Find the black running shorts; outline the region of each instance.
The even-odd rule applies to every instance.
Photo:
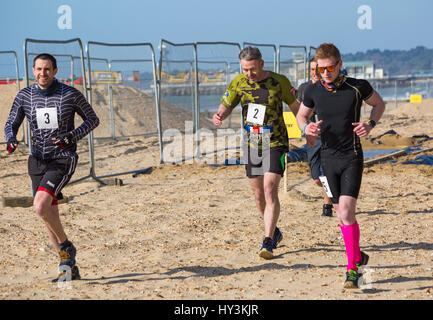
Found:
[[[340,156],[338,157],[330,155],[325,150],[321,152],[321,163],[324,174],[327,178],[330,189],[333,196],[331,199],[332,203],[338,204],[340,195],[352,196],[350,197],[358,198],[361,185],[364,162],[362,150],[357,153],[359,154],[351,153],[345,157]]]
[[[285,167],[285,156],[287,151],[287,147],[278,147],[272,148],[262,151],[263,150],[253,149],[248,147],[248,160],[246,164],[246,174],[248,178],[252,178],[263,175],[268,172],[279,174],[282,176],[284,175]]]
[[[32,183],[32,187],[34,195],[38,191],[46,191],[56,200],[64,199],[61,192],[62,188],[69,182],[75,170],[78,158],[78,156],[74,157],[49,160],[42,160],[30,155],[28,162],[28,170]]]

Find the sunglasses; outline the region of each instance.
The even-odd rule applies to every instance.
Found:
[[[334,65],[333,65],[325,67],[321,67],[317,66],[317,70],[319,73],[323,73],[325,72],[325,68],[328,72],[332,72],[336,70],[336,65],[337,67],[338,62]]]

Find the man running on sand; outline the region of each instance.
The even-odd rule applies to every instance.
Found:
[[[269,71],[263,70],[264,62],[258,48],[247,47],[240,52],[239,57],[242,68],[242,74],[238,75],[230,84],[221,100],[221,103],[217,111],[213,116],[213,122],[216,126],[220,126],[223,120],[227,118],[236,106],[241,102],[244,128],[248,135],[248,145],[244,151],[244,156],[247,157],[246,174],[249,179],[255,198],[256,205],[259,210],[264,221],[265,237],[259,253],[260,258],[273,259],[273,250],[282,239],[282,232],[276,227],[280,212],[280,205],[278,195],[279,184],[284,172],[284,163],[285,155],[288,150],[288,138],[283,116],[283,102],[287,103],[296,116],[300,104],[295,99],[295,91],[290,82],[285,76]]]
[[[94,111],[81,93],[76,89],[59,82],[55,77],[58,70],[56,60],[52,55],[44,53],[35,57],[33,64],[33,73],[37,82],[21,91],[16,96],[4,129],[8,153],[14,152],[18,145],[16,137],[18,129],[25,117],[29,120],[32,133],[32,148],[28,163],[28,172],[31,178],[34,197],[34,210],[44,223],[46,227],[50,241],[60,256],[60,274],[56,281],[65,274],[68,268],[70,268],[72,280],[80,278],[78,268],[76,264],[76,248],[67,238],[59,217],[58,200],[63,198],[61,191],[70,180],[76,168],[78,157],[76,150],[77,142],[98,126],[99,120]],[[77,112],[83,120],[82,124],[78,128],[74,128],[74,116]]]
[[[317,69],[321,75],[321,80],[305,89],[303,102],[300,107],[297,117],[298,125],[307,136],[316,137],[320,134],[322,140],[321,157],[321,162],[324,174],[320,179],[328,193],[338,217],[345,245],[348,263],[344,288],[357,288],[360,275],[357,269],[362,265],[366,265],[368,261],[368,255],[360,251],[360,229],[355,217],[357,200],[361,184],[364,160],[360,138],[367,136],[374,127],[381,117],[385,109],[385,105],[381,97],[371,86],[368,81],[348,77],[340,73],[342,62],[338,48],[331,43],[324,43],[319,46],[316,52]],[[360,122],[361,107],[364,100],[372,109],[368,122]],[[314,111],[318,116],[318,121],[307,123]]]

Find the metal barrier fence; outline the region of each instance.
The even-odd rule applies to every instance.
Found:
[[[2,99],[2,105],[0,113],[0,123],[3,124],[6,122],[8,116],[16,94],[20,91],[20,79],[19,72],[18,57],[17,52],[13,51],[0,51],[1,62],[0,63],[0,91]],[[22,125],[22,134],[17,136],[17,140],[24,143],[26,134],[25,131],[25,125]],[[4,135],[2,133],[0,136],[0,143],[7,143],[4,139]],[[9,59],[12,55],[13,60]],[[12,88],[16,85],[16,89]]]
[[[188,142],[198,129],[198,108],[199,104],[198,97],[198,67],[196,57],[196,43],[174,43],[164,39],[161,39],[159,47],[160,55],[158,74],[159,85],[158,88],[159,106],[161,114],[161,127],[163,132],[161,145],[163,149],[162,153],[161,162],[178,162],[185,158],[184,153],[193,158],[194,152],[191,142],[184,143],[185,136],[188,136]],[[184,145],[187,150],[184,150]]]
[[[158,99],[158,93],[156,73],[156,60],[153,45],[149,43],[108,43],[89,41],[87,47],[87,73],[89,80],[89,101],[100,118],[100,126],[94,131],[94,152],[97,157],[93,165],[98,174],[98,178],[102,178],[140,172],[144,170],[142,164],[146,161],[138,152],[146,148],[143,139],[157,136],[160,144],[160,155],[162,155],[160,117]],[[129,144],[134,137],[135,141],[126,152],[118,151],[116,147]],[[105,71],[93,67],[97,61],[107,62]]]
[[[386,103],[386,108],[385,112],[396,109],[403,104],[407,104],[410,100],[410,95],[420,95],[424,99],[433,99],[433,77],[426,77],[424,78],[396,79],[398,78],[390,79],[367,79],[375,90],[380,94],[382,98]],[[369,110],[364,110],[364,112],[369,112]]]
[[[307,81],[307,50],[305,46],[280,45],[278,49],[278,72],[286,76],[290,81],[293,87],[298,87],[302,83]]]
[[[212,122],[212,116],[221,103],[221,99],[231,81],[241,72],[241,68],[239,60],[239,54],[242,48],[239,43],[229,42],[197,42],[196,45],[198,64],[199,79],[198,84],[199,88],[198,92],[199,96],[199,130],[196,135],[196,157],[201,161],[214,163],[223,161],[226,156],[235,156],[236,150],[240,149],[239,130],[242,126],[242,120],[240,108],[234,109],[229,117],[224,121],[222,126],[217,129]],[[219,79],[216,76],[212,79],[208,79],[207,74],[220,74]],[[210,113],[208,109],[212,109]]]
[[[164,157],[163,162],[173,162],[188,161],[194,158],[201,158],[202,154],[200,146],[204,140],[210,141],[209,135],[213,135],[215,128],[212,122],[212,115],[220,104],[220,100],[228,85],[240,71],[240,66],[238,57],[241,47],[239,43],[225,42],[203,42],[176,44],[163,39],[160,45],[160,62],[159,66],[160,82],[159,91],[164,134],[163,141],[171,141],[168,149],[164,148]],[[173,112],[177,113],[177,122],[170,121],[173,116]],[[238,128],[242,125],[240,115],[238,123],[233,126]],[[230,128],[233,122],[231,117],[226,122]],[[206,148],[206,153],[213,153],[217,151]]]
[[[200,159],[204,154],[215,153],[221,150],[218,135],[211,146],[204,146],[204,141],[210,141],[210,134],[214,138],[217,131],[212,122],[212,115],[220,103],[220,99],[232,79],[242,71],[239,62],[238,55],[242,47],[238,43],[224,42],[202,42],[175,44],[162,38],[159,48],[160,52],[159,65],[157,69],[154,50],[150,43],[113,44],[90,41],[87,47],[87,57],[85,57],[80,39],[61,41],[26,39],[24,47],[26,82],[29,86],[29,73],[28,58],[41,52],[27,51],[28,42],[52,45],[79,44],[74,52],[53,52],[62,67],[63,74],[57,77],[83,91],[88,100],[96,110],[102,125],[89,135],[87,147],[81,144],[81,155],[88,153],[88,162],[83,163],[91,173],[73,182],[77,182],[90,177],[96,179],[140,171],[137,167],[141,162],[126,161],[129,165],[125,167],[119,166],[120,155],[114,155],[115,144],[133,137],[158,137],[160,162],[177,162],[195,158]],[[244,42],[243,47],[250,45],[261,48],[271,69],[287,76],[295,87],[310,78],[308,63],[315,53],[316,48],[303,46],[278,45],[278,51],[276,45]],[[420,94],[425,98],[433,97],[433,79],[370,79],[371,84],[391,106],[390,102],[394,102],[396,108],[400,102],[409,100],[410,94]],[[133,57],[122,54],[116,57],[94,54],[96,47],[104,47],[109,51],[115,47],[131,48],[140,46],[149,49],[149,54],[138,54]],[[94,82],[94,72],[118,73],[122,75],[122,84],[106,83],[101,85]],[[233,112],[239,111],[234,122],[231,117],[225,121],[224,129],[239,129],[243,126],[240,107]],[[238,148],[240,143],[232,141],[223,148]],[[135,150],[127,150],[130,155],[140,150],[140,146],[135,145]],[[179,155],[180,157],[164,156],[165,151]],[[81,65],[81,77],[77,76],[77,65]],[[110,150],[104,150],[107,146],[107,140],[112,140]],[[170,141],[170,147],[166,151],[163,145]],[[230,134],[239,136],[239,132],[231,130]],[[140,69],[139,64],[152,67]],[[146,111],[152,110],[151,116]],[[129,108],[136,107],[132,112]],[[96,153],[99,157],[95,160]]]
[[[312,46],[310,46],[308,52],[308,59],[307,63],[308,67],[307,66],[308,74],[308,81],[311,80],[311,75],[309,71],[309,63],[315,56],[317,48]]]

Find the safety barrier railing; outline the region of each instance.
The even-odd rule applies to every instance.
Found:
[[[160,149],[160,158],[162,158],[162,141],[161,118],[159,106],[159,99],[156,62],[154,49],[152,43],[107,43],[103,42],[89,41],[86,49],[87,53],[87,61],[88,65],[87,72],[89,79],[89,102],[94,104],[93,97],[93,93],[95,90],[95,86],[93,86],[93,79],[91,61],[98,57],[92,57],[92,48],[101,47],[111,50],[122,48],[137,48],[139,51],[139,56],[137,57],[126,58],[121,56],[111,59],[105,58],[103,59],[108,59],[108,70],[110,73],[113,69],[113,64],[146,63],[151,63],[153,90],[153,97],[151,98],[154,102],[153,106],[155,113],[155,124],[156,130],[151,132],[152,135],[156,133],[158,137]],[[108,83],[108,87],[110,122],[110,126],[111,138],[115,140],[120,137],[114,133],[115,132],[113,96],[112,85]],[[98,176],[98,178],[103,178],[116,176],[133,173],[137,173],[143,171],[143,169],[131,169],[131,170],[119,172],[110,172],[106,174]],[[146,137],[145,132],[141,132],[133,135],[126,134],[121,137],[140,136]],[[147,50],[151,53],[149,58],[143,50]],[[134,117],[136,121],[140,114],[138,114]],[[136,165],[131,162],[129,165]],[[132,126],[129,122],[127,126]],[[139,108],[141,106],[133,106]],[[103,169],[98,168],[98,171]],[[113,167],[118,167],[118,165]]]

